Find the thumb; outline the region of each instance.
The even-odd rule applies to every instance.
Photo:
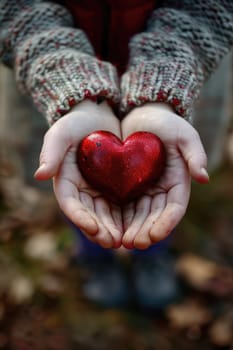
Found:
[[[184,129],[181,136],[179,137],[178,144],[179,149],[187,164],[191,175],[193,179],[200,183],[209,183],[209,176],[207,170],[207,157],[199,135],[197,131],[190,125],[186,133]]]
[[[38,180],[47,180],[53,177],[57,173],[67,151],[69,147],[69,144],[64,131],[55,125],[50,128],[45,135],[40,156],[40,163],[39,167],[33,176]]]

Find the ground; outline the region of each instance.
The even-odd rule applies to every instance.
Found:
[[[193,183],[191,200],[186,215],[176,230],[171,248],[177,256],[176,270],[183,287],[183,295],[178,303],[171,305],[160,312],[146,313],[134,307],[120,310],[100,308],[87,302],[82,293],[79,268],[71,259],[75,252],[73,232],[63,221],[48,183],[45,189],[38,186],[24,174],[22,153],[26,153],[28,157],[27,149],[17,141],[9,143],[1,143],[0,152],[0,339],[0,349],[27,350],[70,350],[74,349],[101,350],[117,349],[136,350],[157,350],[188,349],[192,350],[233,349],[233,238],[232,234],[233,220],[233,139],[232,128],[230,124],[221,162],[211,176],[210,184],[204,186]]]
[[[175,233],[173,248],[178,255],[177,270],[183,281],[184,289],[184,296],[179,304],[170,306],[161,313],[146,314],[137,309],[119,310],[103,310],[85,301],[80,286],[78,266],[70,263],[70,257],[73,253],[73,234],[60,217],[59,212],[53,197],[21,183],[21,191],[13,192],[19,185],[15,178],[14,165],[6,162],[1,167],[2,190],[1,195],[0,254],[0,349],[84,349],[169,349],[209,349],[222,348],[231,349],[232,341],[233,310],[232,306],[233,284],[232,255],[232,228],[233,220],[232,199],[233,191],[232,184],[233,168],[230,163],[226,163],[213,175],[208,186],[193,185],[192,198],[187,214]]]

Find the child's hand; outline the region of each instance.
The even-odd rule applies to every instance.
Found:
[[[123,217],[125,233],[123,237],[123,245],[128,248],[134,248],[144,249],[168,236],[173,229],[179,222],[185,213],[188,203],[190,195],[191,177],[200,183],[204,183],[208,182],[208,175],[206,171],[207,161],[206,155],[198,134],[194,128],[186,121],[174,113],[168,105],[160,103],[149,103],[141,107],[136,108],[127,115],[122,123],[122,131],[124,140],[129,135],[137,131],[148,131],[156,134],[164,142],[167,153],[167,161],[165,171],[158,183],[134,203],[129,204],[124,210]]]
[[[40,166],[35,175],[36,179],[45,180],[53,177],[54,191],[60,207],[67,217],[84,232],[88,238],[104,247],[116,247],[121,244],[122,234],[122,219],[120,209],[114,205],[112,205],[101,196],[101,194],[91,189],[87,183],[82,177],[76,164],[76,150],[79,143],[83,137],[92,132],[98,130],[107,130],[120,136],[120,125],[118,120],[114,115],[110,107],[104,102],[99,105],[87,100],[79,104],[69,113],[57,121],[48,131],[45,136],[40,158]]]

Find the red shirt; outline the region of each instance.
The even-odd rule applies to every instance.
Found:
[[[155,7],[155,0],[72,0],[66,0],[65,4],[72,14],[75,22],[76,26],[84,31],[95,49],[96,56],[112,63],[118,68],[119,72],[123,72],[126,67],[129,53],[128,44],[130,39],[134,34],[139,33],[145,29],[145,26],[149,16]]]

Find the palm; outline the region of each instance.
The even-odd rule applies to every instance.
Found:
[[[106,247],[118,246],[121,239],[120,231],[122,230],[121,225],[121,215],[119,208],[106,201],[102,195],[91,187],[83,178],[76,164],[76,145],[68,149],[59,172],[54,179],[54,190],[59,203],[62,209],[72,222],[78,226],[84,233],[88,234],[89,239]],[[95,221],[97,230],[93,229],[93,225],[91,220]]]
[[[88,238],[104,247],[118,247],[122,244],[128,248],[147,248],[153,243],[165,238],[179,222],[184,214],[189,201],[191,176],[199,182],[208,182],[208,176],[205,171],[206,165],[206,156],[198,135],[190,125],[166,107],[161,108],[160,104],[149,104],[140,108],[136,108],[126,116],[121,125],[108,105],[104,103],[97,105],[89,101],[84,101],[78,105],[76,109],[59,120],[54,125],[46,134],[42,149],[40,163],[44,166],[40,167],[35,175],[37,179],[47,179],[54,177],[54,189],[57,200],[62,210],[67,217],[84,232]],[[167,155],[166,167],[163,175],[155,187],[149,189],[140,199],[131,203],[122,210],[118,207],[110,203],[98,192],[92,189],[81,175],[76,163],[76,154],[77,146],[84,136],[96,130],[106,130],[124,138],[137,131],[149,131],[158,135],[165,144]]]
[[[161,178],[155,186],[147,191],[141,198],[125,207],[123,213],[124,228],[125,232],[123,239],[123,243],[125,247],[130,248],[134,247],[144,249],[149,247],[152,243],[157,242],[165,238],[174,228],[182,218],[185,213],[188,203],[190,195],[191,179],[191,175],[200,182],[206,182],[206,177],[200,173],[200,169],[205,166],[206,157],[198,135],[194,130],[192,126],[176,115],[167,108],[157,108],[154,103],[150,105],[133,110],[125,119],[122,124],[123,134],[125,138],[130,134],[137,131],[149,131],[154,133],[161,138],[165,146],[167,157],[165,170]]]
[[[122,219],[120,209],[108,202],[97,192],[93,190],[83,178],[78,169],[76,162],[76,152],[79,142],[88,134],[97,130],[107,130],[120,136],[120,123],[113,114],[109,106],[105,103],[98,105],[89,101],[84,101],[78,105],[76,109],[57,121],[46,134],[41,154],[41,163],[46,165],[35,175],[39,179],[49,179],[53,176],[54,190],[59,206],[66,216],[86,234],[88,238],[104,247],[116,247],[121,244],[122,232]]]
[[[163,176],[156,185],[148,190],[139,200],[125,208],[124,215],[124,224],[126,232],[123,238],[124,245],[128,248],[146,248],[152,244],[165,238],[177,224],[184,214],[187,207],[190,194],[190,185],[191,179],[184,161],[181,157],[178,151],[167,148],[167,161]]]

